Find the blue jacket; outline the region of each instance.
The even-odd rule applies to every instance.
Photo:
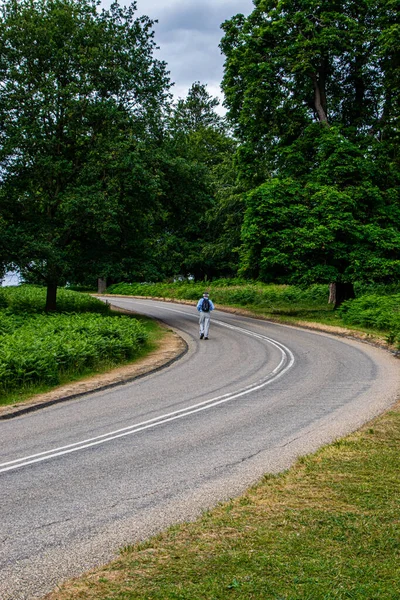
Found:
[[[197,310],[200,312],[202,312],[201,307],[202,307],[202,303],[204,299],[204,297],[202,297],[198,302],[197,306]],[[210,298],[208,298],[210,306],[210,313],[215,308],[213,303]]]

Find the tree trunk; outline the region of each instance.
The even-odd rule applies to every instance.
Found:
[[[312,77],[314,89],[314,106],[320,122],[328,125],[327,111],[326,106],[325,92],[322,84],[321,86],[316,74],[313,74]]]
[[[53,283],[48,283],[47,286],[46,302],[45,311],[47,312],[51,312],[56,311],[57,286],[57,284]]]
[[[98,286],[98,293],[101,294],[105,293],[107,287],[107,283],[105,278],[98,278],[97,282]]]
[[[338,308],[345,300],[356,298],[355,297],[354,285],[351,283],[347,283],[338,282],[329,284],[329,298],[328,303],[334,304],[334,309]]]
[[[328,304],[332,304],[335,305],[336,303],[336,283],[330,283],[329,286],[329,295]]]

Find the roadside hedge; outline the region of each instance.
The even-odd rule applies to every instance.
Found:
[[[95,298],[78,294],[74,292],[62,290],[60,296],[60,307],[67,311],[75,309],[79,311],[48,314],[41,312],[42,303],[46,292],[41,288],[29,289],[27,285],[19,288],[1,290],[0,296],[3,301],[3,307],[0,311],[0,396],[13,390],[35,384],[57,385],[63,375],[68,373],[79,374],[88,370],[94,370],[104,363],[118,364],[135,357],[142,349],[148,338],[145,327],[136,319],[127,316],[110,313],[109,308]]]
[[[389,343],[397,343],[400,349],[400,294],[382,296],[375,294],[371,294],[362,296],[353,300],[347,301],[337,310],[345,324],[357,325],[387,332],[387,339]]]
[[[46,296],[46,290],[44,287],[29,285],[22,285],[20,286],[0,288],[0,309],[8,309],[8,313],[21,314],[43,313],[45,308]],[[97,299],[87,294],[83,294],[62,288],[59,288],[57,292],[57,313],[83,313],[92,312],[106,314],[110,313],[109,307],[105,304]]]
[[[313,285],[306,289],[295,286],[266,284],[256,282],[252,283],[242,283],[238,280],[227,280],[221,279],[209,283],[199,282],[149,283],[125,283],[115,284],[106,289],[108,294],[143,296],[177,299],[198,300],[206,288],[210,293],[213,301],[221,304],[245,306],[255,306],[273,309],[279,309],[280,306],[289,306],[293,304],[310,307],[319,306],[326,308],[329,294],[329,289],[327,285]]]
[[[209,290],[212,300],[222,305],[245,306],[263,311],[268,314],[297,314],[306,321],[309,310],[320,311],[321,316],[333,311],[332,305],[328,305],[329,285],[313,285],[306,289],[290,285],[278,285],[244,281],[220,279],[209,283],[203,282],[178,281],[171,283],[123,283],[112,285],[107,289],[107,293],[114,294],[191,300],[196,301],[202,294],[205,289]],[[344,303],[335,313],[341,320],[344,325],[360,326],[385,333],[388,343],[393,344],[400,350],[400,284],[396,283],[389,285],[355,285],[356,298]]]

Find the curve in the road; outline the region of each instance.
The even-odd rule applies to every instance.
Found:
[[[205,401],[191,405],[183,409],[160,415],[160,416],[91,438],[63,446],[40,452],[33,455],[23,457],[6,462],[0,464],[0,473],[6,472],[64,455],[79,451],[124,437],[182,418],[187,417],[201,411],[206,410],[233,400],[263,388],[285,374],[293,365],[295,360],[293,354],[288,347],[264,335],[258,334],[244,328],[231,325],[215,320],[216,324],[267,342],[279,350],[282,357],[280,363],[265,377],[243,389],[227,394],[217,396]]]
[[[5,600],[31,600],[41,597],[62,580],[77,575],[112,558],[120,546],[143,539],[176,522],[195,518],[201,511],[239,493],[265,473],[287,468],[294,459],[352,430],[393,404],[400,393],[399,361],[382,350],[348,340],[216,311],[218,317],[212,320],[210,341],[199,341],[196,308],[160,302],[116,299],[115,304],[164,320],[169,327],[178,331],[188,344],[188,352],[170,367],[129,383],[62,403],[0,423],[2,466],[0,493],[0,599]]]

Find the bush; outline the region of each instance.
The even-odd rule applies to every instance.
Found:
[[[3,393],[21,386],[34,383],[57,384],[62,374],[68,372],[78,374],[88,368],[93,369],[106,361],[116,363],[130,359],[137,355],[147,340],[147,334],[142,324],[135,319],[123,315],[107,316],[99,314],[80,314],[56,315],[35,315],[21,319],[1,316],[0,323],[0,388]]]
[[[395,343],[400,347],[400,294],[396,294],[385,296],[374,295],[366,295],[356,299],[347,301],[338,309],[338,313],[346,324],[357,325],[376,329],[387,332],[388,341]]]
[[[400,282],[389,284],[371,283],[367,284],[359,283],[355,284],[355,291],[356,297],[360,297],[366,295],[375,295],[382,296],[400,294]]]
[[[44,314],[46,289],[38,287],[26,285],[1,289],[0,296],[0,380],[0,393],[3,394],[23,386],[35,384],[57,384],[64,373],[72,372],[77,375],[88,369],[94,370],[106,362],[116,364],[134,357],[140,352],[148,338],[145,328],[138,320],[125,316],[112,314],[108,306],[91,296],[62,289],[58,290],[58,308],[60,313]]]
[[[5,292],[5,288],[1,288],[0,286],[0,310],[7,307],[7,302]]]
[[[160,283],[154,284],[142,284],[138,283],[132,284],[124,283],[112,285],[107,289],[107,293],[123,295],[144,296],[178,299],[198,300],[201,296],[205,289],[209,290],[213,301],[222,304],[230,304],[242,306],[260,306],[273,308],[277,305],[282,306],[292,306],[294,302],[309,307],[322,306],[326,307],[328,299],[329,290],[327,285],[315,285],[305,289],[296,286],[265,284],[255,282],[245,283],[240,280],[232,280],[220,279],[212,282],[178,282],[167,284]]]
[[[8,308],[10,313],[18,314],[29,313],[31,314],[44,312],[46,299],[46,288],[37,286],[27,285],[3,288],[0,297],[0,308]],[[57,312],[74,313],[95,312],[104,314],[109,313],[109,307],[97,299],[87,294],[82,294],[69,290],[63,288],[59,288],[57,294]],[[1,303],[3,298],[3,305]]]

